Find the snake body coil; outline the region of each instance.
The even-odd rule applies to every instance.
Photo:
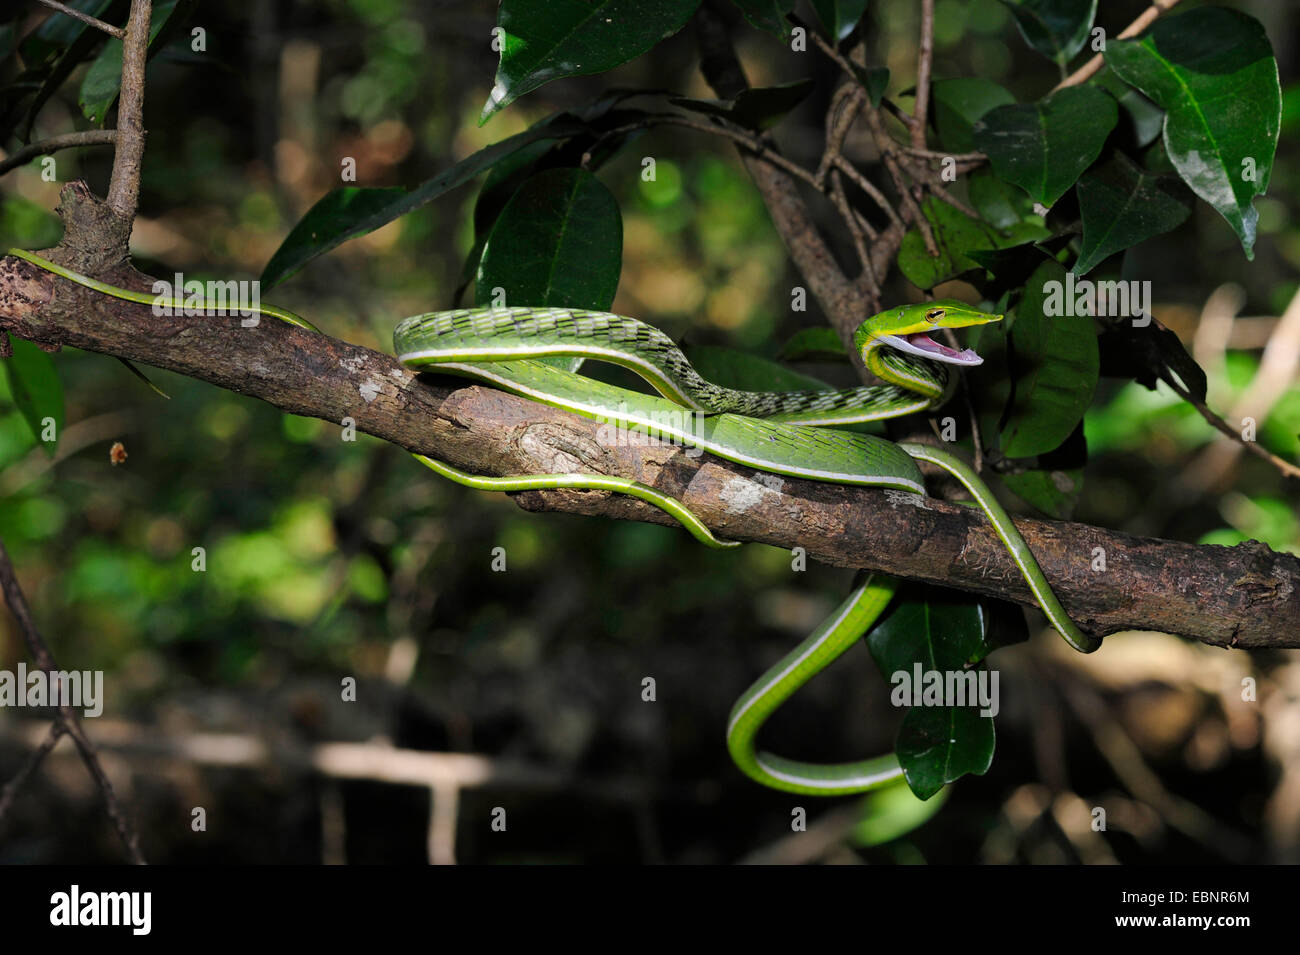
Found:
[[[702,378],[675,344],[663,332],[635,319],[602,312],[560,308],[496,308],[466,309],[413,316],[399,323],[393,338],[398,359],[414,369],[459,374],[588,417],[693,446],[757,469],[797,477],[926,493],[916,459],[945,468],[968,489],[1013,558],[1050,622],[1075,648],[1088,653],[1100,644],[1071,622],[1015,525],[977,474],[955,456],[927,445],[893,443],[873,436],[816,427],[889,418],[942,405],[954,386],[950,368],[980,364],[979,355],[938,344],[928,336],[933,330],[986,324],[1002,318],[956,301],[944,300],[892,309],[867,319],[858,329],[854,341],[867,368],[886,383],[880,386],[788,392],[747,392],[721,387]],[[859,584],[830,618],[750,687],[733,708],[727,735],[729,752],[742,771],[767,786],[797,793],[830,795],[865,791],[898,781],[903,772],[893,754],[861,762],[826,765],[799,762],[756,750],[755,741],[762,724],[784,701],[867,632],[887,606],[899,582],[876,573]],[[632,495],[665,510],[699,540],[712,546],[729,546],[681,502],[649,486],[623,478],[581,473],[487,477],[470,474],[423,455],[415,458],[444,477],[473,488],[502,491],[562,488],[605,490]],[[575,374],[584,359],[611,361],[639,373],[662,397],[624,389]],[[157,298],[99,282],[22,249],[8,252],[85,287],[128,301],[159,305]],[[308,329],[314,327],[292,312],[266,305],[256,311]]]

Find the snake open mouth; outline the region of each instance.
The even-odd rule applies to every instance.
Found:
[[[881,336],[880,340],[898,351],[941,362],[971,367],[981,365],[984,360],[971,348],[959,351],[936,342],[925,333],[921,332],[902,336]]]

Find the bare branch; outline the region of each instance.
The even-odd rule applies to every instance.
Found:
[[[1300,468],[1262,447],[1258,442],[1245,440],[1241,431],[1233,427],[1201,401],[1197,399],[1185,388],[1169,375],[1161,379],[1177,394],[1200,413],[1204,420],[1227,437],[1238,443],[1246,450],[1276,467],[1280,473],[1289,478],[1300,478]]]
[[[854,330],[871,311],[873,303],[846,277],[819,231],[806,204],[789,174],[756,156],[742,153],[742,158],[793,261],[847,347],[851,345]],[[701,5],[694,20],[698,45],[701,53],[701,70],[719,97],[733,99],[749,86],[732,46],[726,27],[706,3]]]
[[[115,144],[117,137],[116,130],[87,130],[52,137],[20,148],[0,162],[0,175],[4,175],[11,170],[21,166],[37,156],[48,155],[63,149],[69,148]]]
[[[661,113],[644,117],[635,122],[618,127],[603,135],[607,137],[639,129],[667,125],[678,126],[729,139],[758,156],[764,161],[776,166],[817,188],[822,189],[813,173],[783,156],[771,145],[755,134],[720,122],[710,123],[671,113]]]
[[[127,223],[133,221],[137,207],[145,139],[143,112],[146,61],[149,42],[152,0],[133,0],[123,42],[123,57],[117,127],[118,135],[110,185],[106,199],[110,208]]]
[[[137,834],[133,825],[122,810],[113,788],[91,743],[80,726],[78,714],[70,705],[58,706],[56,718],[61,731],[72,737],[89,771],[96,782],[104,799],[108,814],[134,863],[144,864]],[[10,611],[20,630],[34,660],[40,668],[48,672],[56,670],[55,661],[38,629],[32,616],[4,543],[0,539],[0,586]]]
[[[912,145],[918,149],[924,149],[926,145],[926,126],[930,88],[930,80],[933,52],[934,0],[921,0],[921,32],[918,61],[916,97],[911,127]]]
[[[1033,598],[993,529],[978,510],[918,495],[787,478],[776,484],[758,479],[753,469],[667,445],[609,444],[599,422],[487,388],[412,373],[390,356],[269,320],[242,329],[239,318],[154,317],[150,308],[103,296],[10,258],[0,260],[0,328],[20,337],[128,358],[263,399],[287,412],[337,422],[348,416],[364,432],[479,474],[510,474],[582,471],[631,477],[678,498],[721,536],[787,548],[801,546],[813,560],[876,571],[1032,604]],[[1063,603],[1081,627],[1100,634],[1128,628],[1164,630],[1222,646],[1281,647],[1300,646],[1300,559],[1251,542],[1228,548],[1142,538],[1081,524],[1020,520],[1018,525]],[[620,495],[574,491],[521,494],[516,499],[525,507],[671,524],[657,509]],[[153,279],[127,269],[97,276],[116,285],[148,290]],[[1093,572],[1092,556],[1100,546],[1108,556],[1106,573]]]
[[[80,21],[111,36],[122,39],[125,34],[122,28],[107,23],[81,11],[75,9],[55,0],[36,0],[41,4]]]
[[[50,725],[49,731],[40,744],[31,754],[28,760],[13,778],[0,791],[0,824],[3,824],[4,819],[22,787],[35,772],[48,754],[54,749],[64,732],[62,724],[57,721]]]

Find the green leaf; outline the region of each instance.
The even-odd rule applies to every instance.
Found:
[[[704,378],[723,387],[751,391],[831,390],[833,386],[816,378],[790,369],[778,363],[746,352],[718,346],[692,345],[683,349],[695,368]]]
[[[916,672],[942,674],[968,672],[972,663],[980,660],[990,651],[985,639],[987,616],[978,603],[965,596],[930,589],[908,588],[882,621],[868,634],[868,645],[876,664],[901,697],[905,688],[924,689],[925,681],[916,687]],[[994,742],[992,717],[979,716],[979,703],[973,706],[913,705],[904,718],[895,748],[908,785],[920,799],[928,799],[948,783],[967,773],[983,774],[991,764]],[[897,703],[911,705],[911,694]]]
[[[83,80],[79,95],[79,105],[86,118],[95,125],[102,125],[119,94],[122,68],[122,41],[115,37],[110,37],[99,54],[91,64]],[[162,0],[153,5],[150,22],[150,49],[181,0]]]
[[[755,27],[775,34],[783,39],[789,37],[791,30],[791,23],[785,18],[794,10],[795,0],[733,0],[734,4],[740,9],[746,20]]]
[[[1104,376],[1133,380],[1153,390],[1158,378],[1177,380],[1197,401],[1206,402],[1208,384],[1206,374],[1187,352],[1177,335],[1154,319],[1146,327],[1135,327],[1132,322],[1123,322],[1104,330],[1099,338],[1100,370]]]
[[[809,79],[771,87],[749,89],[743,92],[733,101],[672,98],[671,103],[690,110],[724,118],[744,127],[760,131],[771,128],[808,96],[815,86],[814,80]]]
[[[865,13],[869,0],[812,0],[812,4],[819,19],[834,42],[838,42],[849,35]]]
[[[1072,516],[1082,491],[1083,483],[1083,469],[1057,470],[1035,469],[1016,474],[1004,474],[1001,479],[1008,489],[1043,513],[1058,520],[1067,520]]]
[[[56,450],[58,437],[62,433],[65,417],[63,392],[56,368],[50,356],[33,343],[9,336],[13,354],[0,362],[4,368],[11,397],[31,430],[35,439],[52,458]],[[53,440],[43,440],[46,419],[52,419],[54,424]]]
[[[896,752],[909,787],[920,799],[928,799],[948,784],[967,774],[984,775],[991,766],[995,747],[995,731],[993,717],[981,715],[978,708],[933,706],[911,708],[902,720],[896,744]]]
[[[848,361],[849,357],[845,350],[843,341],[834,329],[822,326],[799,330],[784,344],[778,354],[778,358],[788,361]]]
[[[881,67],[867,69],[856,63],[849,62],[855,77],[859,83],[866,91],[873,108],[879,108],[881,102],[888,87],[890,76],[889,68]]]
[[[1029,457],[1051,451],[1068,438],[1083,417],[1095,391],[1099,367],[1097,338],[1092,317],[1067,315],[1062,311],[1074,311],[1073,302],[1065,302],[1065,269],[1054,261],[1046,261],[1031,275],[1017,309],[1009,337],[1013,397],[1001,433],[1001,451],[1008,457]],[[1053,290],[1049,283],[1059,283]],[[1057,314],[1046,314],[1049,308]]]
[[[930,819],[947,802],[948,790],[943,790],[930,800],[921,800],[907,786],[891,785],[871,792],[861,801],[861,816],[849,835],[849,840],[859,847],[877,846],[893,841],[920,827]]]
[[[1246,14],[1220,7],[1204,7],[1158,21],[1138,39],[1111,42],[1106,56],[1111,69],[1166,111],[1164,134],[1166,150],[1177,172],[1198,196],[1215,208],[1237,232],[1248,260],[1253,258],[1258,216],[1252,201],[1267,190],[1280,128],[1281,96],[1276,60],[1261,23]]]
[[[604,310],[612,306],[621,272],[622,222],[616,199],[591,173],[579,169],[563,168],[542,171],[525,182],[508,202],[493,227],[483,253],[476,282],[476,303],[483,305],[495,303],[494,289],[504,289],[506,305],[571,307]]]
[[[1164,123],[1165,112],[1142,93],[1125,83],[1110,68],[1105,68],[1091,80],[1115,97],[1127,119],[1136,148],[1142,149],[1154,142],[1161,134]]]
[[[480,150],[409,191],[402,187],[374,188],[347,187],[333,190],[316,203],[294,227],[267,264],[261,276],[262,288],[268,289],[294,274],[310,261],[347,241],[375,230],[461,185],[530,144],[540,140],[568,138],[582,132],[587,126],[561,113],[520,133]]]
[[[1062,89],[1037,103],[1002,106],[989,112],[973,127],[976,146],[988,155],[994,172],[1001,178],[1021,187],[1037,202],[1050,207],[1073,185],[1083,171],[1097,158],[1110,131],[1117,123],[1118,113],[1115,99],[1094,86],[1075,86]]]
[[[957,592],[916,585],[905,587],[884,617],[868,634],[868,646],[875,662],[886,679],[898,673],[912,674],[914,665],[919,662],[925,670],[958,670],[986,655],[987,649],[984,645],[984,618],[975,599]]]
[[[1077,54],[1087,40],[1096,12],[1097,0],[1001,0],[1014,15],[1019,31],[1027,43],[1037,51],[1063,67]]]
[[[1076,185],[1082,220],[1082,236],[1079,256],[1074,268],[1076,276],[1082,276],[1111,255],[1154,236],[1171,231],[1187,219],[1191,212],[1190,197],[1177,179],[1145,172],[1119,152],[1108,162],[1096,164]]]
[[[53,17],[50,21],[62,19],[70,24],[68,45],[37,92],[27,110],[22,138],[28,141],[31,137],[31,130],[37,116],[44,105],[79,64],[83,62],[97,45],[104,41],[104,35],[79,20],[67,17],[63,18]],[[93,16],[101,18],[113,0],[88,0],[79,4],[71,4],[76,8]]]
[[[518,98],[550,81],[571,76],[602,73],[637,57],[682,28],[701,0],[505,0],[499,6],[497,23],[500,30],[501,52],[495,83],[479,119],[480,124]]]
[[[976,149],[971,127],[994,108],[1015,103],[1015,98],[1006,89],[991,81],[976,76],[938,80],[932,84],[933,115],[939,140],[945,150],[955,153],[967,153]]]
[[[1042,216],[1034,212],[1034,203],[1022,190],[1000,179],[985,167],[974,171],[968,176],[968,192],[970,203],[983,219],[999,230],[1009,230],[1027,223],[1034,225],[1041,234],[1032,238],[1045,237],[1051,233],[1046,227]]]
[[[978,267],[977,263],[966,254],[972,250],[996,248],[1000,243],[997,235],[986,225],[934,197],[929,197],[924,202],[922,210],[930,224],[939,253],[937,257],[930,256],[920,230],[914,229],[906,234],[901,243],[897,259],[898,266],[904,277],[919,288],[927,290],[967,270]]]

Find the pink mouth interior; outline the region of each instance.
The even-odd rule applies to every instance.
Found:
[[[923,351],[946,357],[955,361],[969,361],[978,360],[979,356],[973,349],[967,349],[960,351],[953,349],[934,341],[926,333],[914,333],[906,336],[907,343]]]

